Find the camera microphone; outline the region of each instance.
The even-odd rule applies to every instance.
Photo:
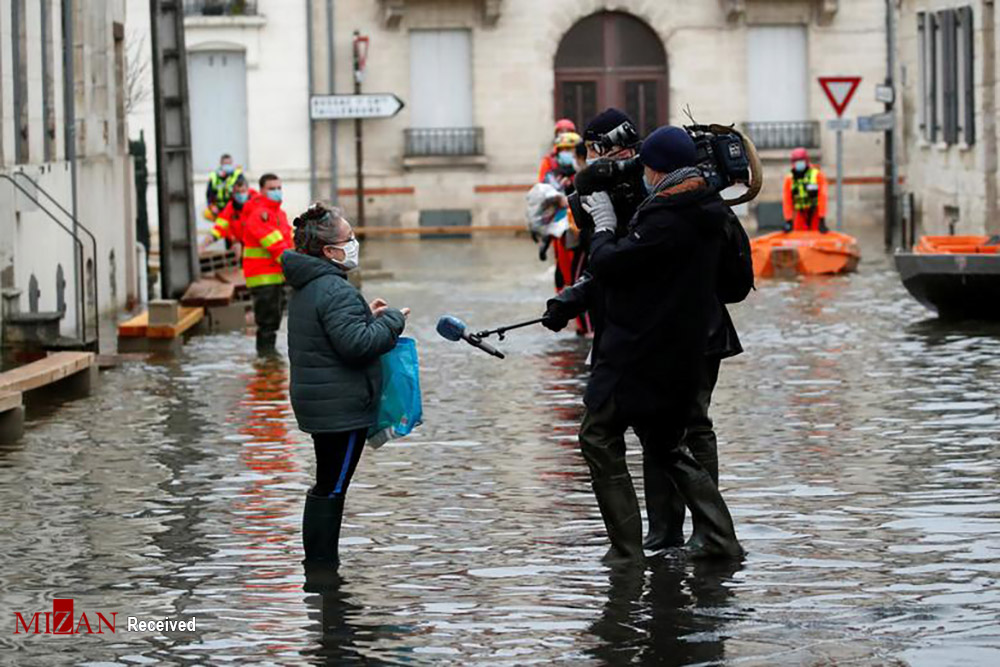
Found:
[[[483,342],[477,335],[468,333],[466,324],[456,317],[450,316],[442,316],[438,321],[436,329],[439,334],[446,339],[452,341],[464,340],[469,344],[499,359],[504,359],[505,355],[501,352],[487,343]]]

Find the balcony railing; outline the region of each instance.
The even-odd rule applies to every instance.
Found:
[[[192,16],[253,16],[257,14],[257,0],[184,0],[184,7],[185,15]]]
[[[412,128],[404,130],[405,140],[405,157],[458,156],[479,156],[484,154],[484,147],[483,128],[474,127],[472,128]]]
[[[798,147],[811,148],[819,148],[820,126],[818,121],[802,121],[798,122],[748,122],[743,124],[744,130],[753,141],[756,147],[761,150],[770,149],[790,149]]]

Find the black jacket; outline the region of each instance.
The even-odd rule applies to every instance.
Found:
[[[288,329],[290,368],[290,398],[299,427],[308,433],[343,432],[371,426],[375,421],[381,395],[382,380],[380,356],[393,349],[405,325],[405,319],[400,311],[390,308],[376,319],[360,292],[348,282],[344,270],[329,261],[287,250],[282,256],[282,267],[288,283],[294,288],[289,304]]]
[[[561,316],[569,320],[578,317],[587,311],[594,331],[594,347],[597,349],[602,332],[604,315],[603,290],[599,281],[595,280],[589,271],[585,271],[582,277],[573,285],[547,301],[547,307],[556,307]],[[742,353],[743,349],[736,329],[724,303],[717,299],[717,307],[710,318],[709,337],[706,354],[710,358],[725,359]],[[735,216],[727,207],[726,215]],[[619,229],[627,228],[627,224],[620,225]],[[620,214],[616,205],[616,214]]]
[[[731,213],[717,194],[707,192],[702,179],[691,179],[661,193],[641,207],[629,225],[628,234],[620,239],[608,231],[593,235],[589,269],[597,286],[603,314],[600,336],[595,335],[591,377],[585,395],[585,404],[595,410],[613,395],[620,412],[634,417],[684,421],[698,383],[704,358],[718,344],[731,349],[736,332],[716,294],[716,280],[723,233],[723,222]],[[732,341],[715,332],[732,330]]]

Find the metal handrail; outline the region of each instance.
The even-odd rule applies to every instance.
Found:
[[[100,316],[99,297],[99,266],[97,250],[97,243],[95,235],[53,196],[34,179],[22,171],[15,171],[13,176],[20,176],[29,182],[50,201],[80,229],[91,239],[94,267],[92,278],[95,310],[95,342],[100,350],[100,327],[99,320]],[[85,259],[83,255],[81,245],[81,263],[79,280],[85,274]],[[85,309],[86,305],[85,293],[81,297],[81,304]],[[84,326],[83,335],[83,342],[86,343],[86,329]],[[75,237],[75,233],[71,232]]]
[[[19,184],[10,176],[6,174],[0,173],[0,179],[8,181],[28,199],[32,202],[50,218],[62,229],[68,233],[76,245],[81,261],[83,258],[83,243],[71,229],[67,227],[61,222],[40,202],[31,195],[28,190]],[[86,312],[83,293],[81,292],[77,301],[77,306],[79,310],[82,335],[82,342],[86,343]],[[95,276],[97,262],[95,256]],[[79,281],[79,276],[74,277]]]

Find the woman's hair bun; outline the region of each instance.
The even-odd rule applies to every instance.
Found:
[[[321,202],[314,202],[307,210],[294,219],[293,226],[297,228],[302,227],[310,223],[318,223],[331,214],[330,208]]]

